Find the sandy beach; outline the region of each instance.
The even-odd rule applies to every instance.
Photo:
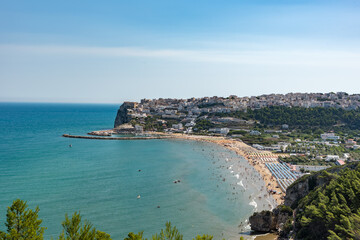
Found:
[[[235,152],[239,155],[245,158],[255,169],[261,176],[265,183],[268,192],[275,189],[278,193],[270,195],[275,199],[277,204],[282,204],[285,193],[281,189],[275,178],[273,177],[271,173],[265,165],[265,163],[261,161],[261,158],[265,157],[273,159],[274,163],[276,161],[277,155],[274,154],[268,151],[259,151],[252,147],[240,141],[232,139],[228,139],[224,137],[213,136],[191,135],[183,134],[179,133],[167,134],[155,132],[152,132],[148,134],[166,135],[170,138],[184,139],[191,140],[209,142],[217,144]]]
[[[215,168],[221,168],[227,170],[231,175],[226,176],[222,175],[218,176],[221,182],[225,181],[231,185],[231,196],[236,199],[236,186],[240,187],[240,191],[245,191],[252,188],[256,193],[251,193],[249,197],[249,205],[253,206],[255,211],[259,211],[271,209],[282,203],[285,193],[281,191],[279,184],[265,165],[267,161],[276,162],[279,155],[268,151],[260,151],[246,144],[240,140],[225,138],[227,137],[216,136],[192,135],[177,133],[145,132],[146,136],[156,136],[162,139],[171,139],[196,141],[216,144],[231,151],[246,160],[242,161],[238,161],[236,157],[231,157],[223,153],[218,156],[211,154],[213,164],[217,164]],[[239,239],[239,232],[246,232],[250,231],[248,220],[241,221],[236,229],[232,229],[226,233],[230,235],[228,239]],[[271,235],[263,235],[259,236],[253,235],[241,235],[246,239],[273,239],[277,236]],[[104,130],[95,132],[101,134],[103,131],[115,133],[110,130]],[[231,176],[234,177],[236,182],[227,178]],[[275,190],[276,194],[270,193]],[[248,162],[252,167],[248,167]],[[251,168],[253,167],[256,171]]]
[[[260,151],[250,146],[239,140],[224,138],[226,137],[216,136],[192,135],[177,133],[171,133],[171,134],[159,132],[146,132],[147,135],[154,135],[163,137],[167,138],[182,139],[199,141],[208,142],[214,143],[233,151],[239,155],[245,158],[255,169],[261,176],[264,181],[266,186],[267,192],[276,191],[276,193],[271,195],[278,205],[284,202],[283,201],[285,194],[281,189],[278,183],[269,170],[265,165],[265,161],[278,162],[277,160],[278,156],[288,155],[286,154],[275,154],[269,151]],[[101,136],[104,132],[113,134],[117,132],[113,129],[108,130],[94,131],[92,135],[99,135]]]

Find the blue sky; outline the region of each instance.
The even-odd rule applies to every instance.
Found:
[[[273,0],[225,1],[200,0],[148,1],[17,1],[2,1],[0,7],[0,101],[51,102],[80,102],[117,103],[127,100],[138,100],[142,98],[174,97],[179,98],[234,95],[245,96],[273,93],[345,91],[358,94],[360,87],[360,2],[356,0],[327,1],[277,1]]]

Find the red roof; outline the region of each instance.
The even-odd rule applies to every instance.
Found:
[[[346,163],[342,160],[337,160],[338,164],[340,165],[344,165]]]

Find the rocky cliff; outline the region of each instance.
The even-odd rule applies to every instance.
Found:
[[[303,211],[304,206],[300,206],[299,202],[303,204],[301,200],[306,198],[303,197],[309,196],[317,189],[326,186],[331,180],[336,179],[344,168],[348,168],[354,170],[360,163],[356,162],[354,163],[349,163],[343,166],[338,166],[304,176],[296,181],[287,189],[284,204],[279,206],[272,211],[255,212],[249,219],[252,230],[260,232],[278,232],[279,236],[278,239],[289,239],[289,236],[294,235],[299,231],[299,226],[300,226],[295,217],[298,213]]]
[[[283,225],[287,220],[291,218],[293,213],[292,209],[286,206],[282,205],[281,205],[271,211],[268,211],[256,212],[249,218],[250,226],[251,224],[251,229],[258,232],[274,232],[278,231],[282,229]]]
[[[125,123],[129,123],[131,120],[131,116],[130,114],[132,111],[137,105],[137,103],[135,102],[124,102],[120,107],[117,113],[117,115],[114,124],[114,128],[116,128],[121,125]]]
[[[337,173],[346,167],[354,170],[358,163],[350,163],[343,166],[337,166],[330,168],[326,169],[326,171],[321,171],[313,173],[309,175],[304,176],[296,181],[291,185],[287,189],[285,198],[284,205],[291,207],[293,209],[297,208],[299,201],[307,195],[313,190],[317,187],[320,187],[330,182],[333,178],[333,173]]]

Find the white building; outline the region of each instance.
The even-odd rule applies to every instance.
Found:
[[[185,124],[185,127],[194,127],[196,125],[195,121],[192,120],[191,122]]]
[[[322,140],[327,140],[336,141],[340,139],[340,137],[335,135],[335,133],[325,133],[320,135]]]
[[[220,134],[227,135],[229,133],[230,129],[228,128],[212,128],[208,130],[210,131],[208,132],[212,132]]]
[[[251,130],[250,133],[250,135],[261,135],[261,132],[260,132],[256,130]]]
[[[177,113],[177,110],[172,110],[166,109],[165,112],[166,115],[173,115]]]
[[[186,129],[185,133],[189,134],[193,133],[193,129],[194,128],[190,127]]]
[[[179,130],[182,130],[183,128],[183,124],[181,123],[177,124],[172,124],[172,128]]]
[[[339,156],[337,155],[327,155],[325,159],[325,161],[329,161],[334,160],[335,161],[339,160]]]
[[[301,171],[301,169],[304,169],[306,171],[318,171],[323,170],[332,166],[328,166],[314,165],[292,165],[294,166],[296,171]]]
[[[222,134],[227,135],[229,132],[229,128],[221,128],[220,130],[220,134]]]
[[[143,132],[143,126],[139,125],[135,125],[135,131],[138,132]]]
[[[264,150],[264,146],[257,144],[253,144],[252,146],[257,149],[260,150]]]

